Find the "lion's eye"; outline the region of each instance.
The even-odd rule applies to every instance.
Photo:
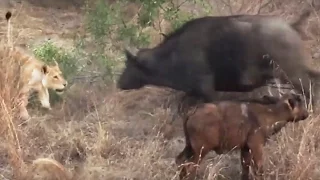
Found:
[[[58,76],[54,76],[55,79],[58,79]]]

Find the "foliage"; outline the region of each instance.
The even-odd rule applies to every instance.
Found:
[[[142,45],[143,46],[147,46],[150,42],[150,37],[142,33],[143,26],[136,24],[132,24],[124,22],[123,16],[123,12],[120,10],[126,5],[126,1],[117,1],[111,4],[110,4],[103,0],[98,0],[96,4],[91,8],[87,8],[86,25],[88,31],[94,38],[95,43],[99,43],[99,48],[105,48],[105,44],[109,42],[117,42],[118,40],[127,42],[131,45],[138,46]]]
[[[144,27],[145,26],[151,26],[153,21],[155,18],[159,13],[160,8],[162,4],[166,2],[166,0],[139,0],[143,7],[141,11],[139,13],[139,18],[138,20],[140,25]]]
[[[175,7],[168,7],[167,9],[166,7],[166,12],[164,16],[166,20],[168,20],[172,25],[172,29],[174,30],[178,28],[186,22],[193,18],[193,15],[185,12],[184,11],[180,11],[179,8]]]
[[[124,25],[123,27],[119,29],[118,39],[120,40],[127,41],[131,44],[137,46],[147,46],[150,42],[150,35],[146,34],[141,32],[139,27],[138,25],[134,25],[128,24],[129,25]]]
[[[102,0],[98,0],[96,4],[95,4],[93,8],[87,8],[86,23],[87,30],[89,31],[94,38],[94,40],[99,42],[100,43],[106,43],[102,41],[107,37],[110,37],[112,30],[111,28],[118,22],[119,10],[118,3],[115,3],[111,5],[106,2],[106,1]]]

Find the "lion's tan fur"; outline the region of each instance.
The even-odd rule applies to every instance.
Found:
[[[58,180],[56,179],[63,180],[71,180],[72,178],[72,173],[69,172],[62,164],[55,160],[50,158],[39,158],[35,160],[34,160],[28,171],[26,175],[26,180],[45,179],[52,179]]]
[[[32,56],[21,49],[12,45],[10,37],[10,15],[7,21],[8,21],[8,46],[1,47],[1,53],[5,54],[15,60],[19,61],[21,67],[20,78],[22,85],[20,92],[21,98],[21,103],[19,104],[20,116],[22,119],[26,120],[30,118],[30,116],[26,108],[31,91],[35,91],[38,93],[38,97],[43,108],[51,109],[51,105],[50,105],[48,89],[54,89],[58,94],[62,94],[65,89],[67,82],[63,76],[61,71],[57,62],[53,65],[48,65]]]

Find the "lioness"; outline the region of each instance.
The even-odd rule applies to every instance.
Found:
[[[29,96],[32,90],[38,92],[38,97],[41,103],[42,107],[52,110],[50,105],[48,88],[54,89],[60,96],[63,93],[67,85],[67,82],[63,76],[58,64],[55,60],[55,65],[48,65],[32,56],[25,53],[16,47],[4,47],[2,50],[7,52],[2,52],[20,61],[21,68],[21,72],[20,77],[22,85],[20,92],[21,98],[21,102],[19,105],[20,117],[25,120],[29,119],[30,117],[26,107],[28,103]],[[10,21],[11,13],[10,11],[6,13],[6,19],[8,23],[8,42],[10,42]]]

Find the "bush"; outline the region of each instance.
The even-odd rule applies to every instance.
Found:
[[[186,22],[192,19],[193,17],[193,15],[179,10],[179,9],[172,7],[170,7],[166,9],[166,12],[164,17],[170,22],[171,22],[172,28],[174,30],[180,27]]]
[[[124,25],[119,29],[118,38],[120,40],[127,41],[130,45],[139,46],[148,46],[150,43],[150,35],[148,34],[142,33],[140,27],[139,29],[139,25],[134,25],[130,24],[128,25]]]
[[[143,27],[147,26],[151,26],[157,14],[158,15],[159,15],[159,11],[162,4],[166,2],[166,0],[139,0],[143,7],[144,8],[140,11],[138,20],[139,24]]]
[[[87,7],[86,20],[86,25],[87,29],[94,38],[94,40],[104,47],[104,44],[106,39],[111,37],[112,32],[112,27],[114,27],[118,21],[118,17],[120,12],[119,9],[119,3],[115,3],[111,5],[106,2],[106,1],[102,0],[98,0],[96,4],[91,8]]]

